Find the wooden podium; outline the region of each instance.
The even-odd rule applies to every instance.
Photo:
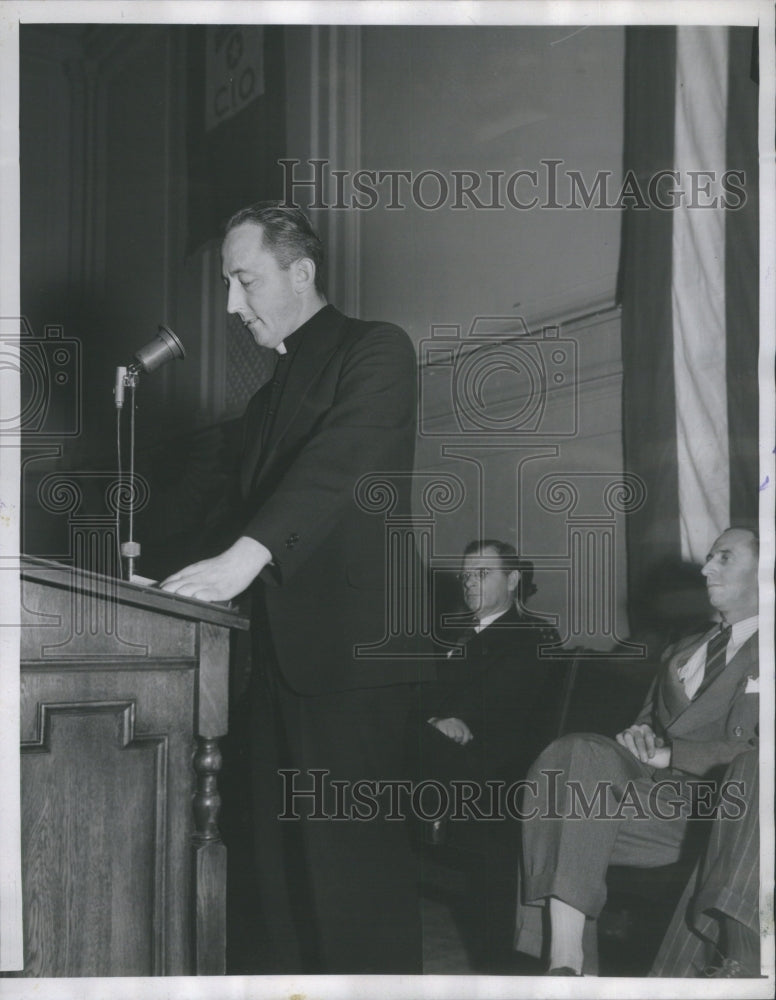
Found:
[[[226,849],[219,838],[217,778],[221,763],[218,741],[227,731],[229,630],[248,628],[248,621],[233,610],[28,557],[22,559],[21,744],[22,858],[26,976],[93,976],[216,975],[225,973]]]

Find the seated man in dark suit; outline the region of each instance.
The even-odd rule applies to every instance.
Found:
[[[464,632],[459,636],[460,646],[439,663],[437,683],[425,687],[421,745],[422,776],[444,782],[467,780],[475,795],[475,808],[494,819],[451,819],[447,826],[447,843],[470,852],[473,863],[469,900],[480,946],[507,954],[510,950],[515,886],[505,875],[506,857],[512,865],[516,862],[517,826],[502,803],[500,808],[484,782],[500,779],[506,787],[523,777],[528,764],[552,737],[553,708],[558,702],[562,664],[542,657],[542,648],[560,644],[556,630],[540,618],[525,611],[521,601],[534,592],[531,564],[519,559],[513,546],[497,540],[485,539],[472,542],[465,548],[460,583],[469,614],[459,619]],[[456,798],[451,794],[451,816]],[[486,965],[484,956],[474,959]]]
[[[759,701],[754,679],[759,676],[758,643],[758,538],[748,529],[728,529],[714,543],[703,568],[709,599],[721,619],[719,627],[670,647],[637,721],[613,740],[592,734],[566,736],[550,745],[532,766],[527,779],[536,782],[536,792],[530,801],[536,815],[524,824],[522,893],[518,901],[516,949],[538,956],[542,951],[542,913],[549,900],[549,974],[577,975],[596,971],[595,922],[606,900],[606,873],[610,864],[652,868],[678,861],[687,830],[688,819],[700,810],[698,779],[715,780],[729,763],[756,743]]]
[[[759,749],[755,747],[738,755],[727,770],[723,783],[727,791],[721,798],[704,855],[696,867],[680,900],[650,972],[651,976],[677,977],[746,978],[760,976],[759,863]]]
[[[492,538],[470,542],[464,551],[462,571],[459,575],[463,596],[470,613],[460,618],[459,650],[450,651],[438,668],[436,685],[426,687],[424,705],[428,710],[427,723],[442,739],[432,737],[438,771],[448,778],[502,778],[509,781],[521,777],[548,733],[537,724],[548,702],[548,695],[558,694],[552,682],[558,680],[551,661],[541,657],[541,647],[560,644],[557,632],[548,622],[527,612],[521,603],[535,592],[532,564],[520,560],[513,546]]]

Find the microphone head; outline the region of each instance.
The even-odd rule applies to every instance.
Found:
[[[160,324],[158,335],[150,342],[135,353],[134,358],[142,372],[150,373],[170,361],[185,358],[185,349],[176,334],[168,327]]]

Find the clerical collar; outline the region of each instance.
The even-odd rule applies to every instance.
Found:
[[[276,352],[282,356],[290,353],[293,354],[306,333],[316,326],[320,320],[335,308],[329,304],[325,304],[304,323],[291,333],[284,338],[275,348]]]

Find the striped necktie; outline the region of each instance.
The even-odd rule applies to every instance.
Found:
[[[719,630],[708,642],[706,651],[705,670],[703,679],[695,698],[710,685],[726,665],[726,655],[731,633],[731,625],[720,626]]]

